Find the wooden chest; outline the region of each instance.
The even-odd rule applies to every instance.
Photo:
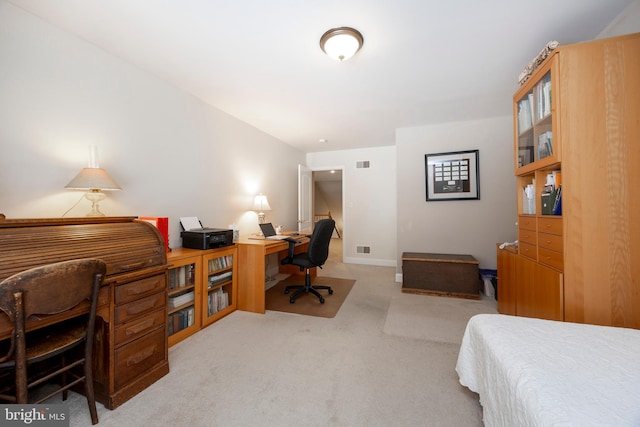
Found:
[[[419,293],[480,299],[481,282],[479,272],[479,263],[473,256],[467,255],[443,254],[404,252],[402,256],[403,282],[402,291],[408,293]]]

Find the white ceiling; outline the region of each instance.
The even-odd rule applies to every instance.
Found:
[[[15,4],[190,93],[208,103],[305,152],[394,145],[396,128],[511,114],[511,96],[517,88],[517,76],[550,39],[565,44],[594,39],[632,0],[327,0],[320,1],[286,0],[9,0]],[[341,63],[331,60],[320,50],[319,39],[328,28],[351,25],[364,35],[364,47],[351,60]]]

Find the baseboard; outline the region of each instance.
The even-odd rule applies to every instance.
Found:
[[[346,257],[342,259],[344,263],[355,264],[371,265],[391,267],[397,267],[397,261],[395,260],[375,259]]]

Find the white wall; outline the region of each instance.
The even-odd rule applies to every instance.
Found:
[[[9,218],[59,217],[77,202],[82,194],[62,188],[87,164],[89,145],[98,146],[100,163],[121,186],[123,191],[109,193],[100,209],[109,215],[160,216],[170,217],[170,246],[180,246],[178,218],[182,216],[198,216],[206,227],[226,227],[232,223],[239,224],[241,235],[258,231],[256,213],[249,211],[255,194],[261,192],[267,195],[273,211],[267,212],[267,219],[295,230],[297,215],[297,163],[305,163],[303,153],[167,84],[153,76],[7,3],[0,0],[0,210]],[[66,216],[82,216],[90,210],[90,203],[84,199]],[[284,166],[273,167],[268,163],[273,160]]]
[[[640,0],[636,0],[628,6],[595,38],[599,39],[640,32]]]
[[[474,256],[480,262],[480,268],[496,269],[496,242],[514,241],[517,237],[516,191],[513,170],[513,141],[512,118],[508,116],[475,121],[448,123],[437,125],[396,129],[397,181],[397,197],[398,273],[401,273],[401,258],[403,252],[466,254]],[[442,201],[426,201],[425,164],[425,154],[472,150],[479,148],[480,200]]]
[[[345,262],[376,265],[396,266],[396,177],[395,146],[311,153],[307,154],[307,166],[311,168],[342,168],[344,188],[343,197],[343,258]],[[370,246],[371,250],[369,254],[356,253],[356,246]],[[370,161],[370,169],[356,168],[357,161]]]

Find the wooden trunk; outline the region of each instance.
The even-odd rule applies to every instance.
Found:
[[[402,256],[403,266],[403,280],[402,291],[409,293],[420,293],[479,299],[480,295],[481,283],[479,272],[479,263],[473,256],[465,255],[422,253],[405,252]]]

